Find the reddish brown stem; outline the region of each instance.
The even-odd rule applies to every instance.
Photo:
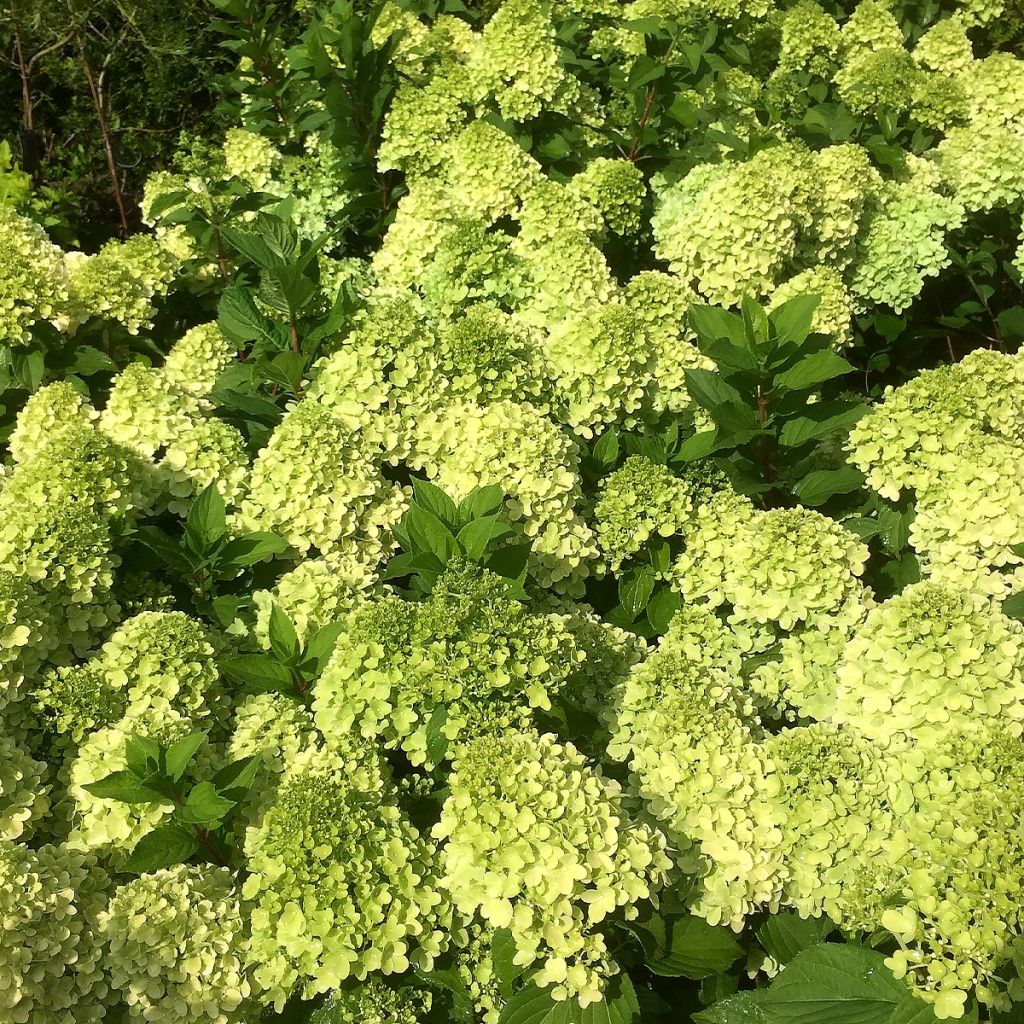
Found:
[[[103,140],[104,150],[123,236],[127,236],[129,228],[123,193],[114,152],[111,132],[93,70],[85,48],[84,42],[80,36],[77,40],[81,64],[87,81]]]
[[[627,158],[631,162],[635,161],[639,148],[642,133],[648,120],[656,91],[653,85],[648,90],[643,110],[638,125],[635,137]]]
[[[24,58],[20,30],[16,27],[14,31],[14,40],[21,79],[23,112],[23,123],[26,131],[30,132],[34,130],[34,114],[31,93],[31,68]]]

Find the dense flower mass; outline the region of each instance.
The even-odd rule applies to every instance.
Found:
[[[488,0],[271,5],[218,0],[216,26],[240,61],[219,109],[234,119],[219,137],[184,139],[174,163],[150,177],[137,214],[146,229],[104,242],[50,219],[44,197],[8,199],[0,154],[0,716],[0,1024],[521,1024],[672,1024],[679,1012],[712,1022],[782,1021],[799,985],[805,1022],[844,1018],[842,976],[884,1024],[952,1019],[1008,1024],[1024,1005],[1024,310],[1024,68],[1020,3],[778,0]]]

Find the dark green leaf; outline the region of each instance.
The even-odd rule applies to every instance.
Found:
[[[292,689],[294,684],[290,670],[270,656],[258,654],[250,654],[224,659],[220,664],[221,669],[232,679],[257,692],[286,691]]]
[[[272,555],[281,553],[287,550],[288,544],[283,538],[271,532],[259,532],[244,535],[227,542],[218,554],[217,566],[222,571],[236,571],[259,562]]]
[[[692,1015],[693,1024],[766,1024],[766,1018],[760,1007],[762,992],[744,991],[736,994]]]
[[[656,579],[653,568],[647,564],[631,570],[622,576],[619,582],[618,591],[619,599],[625,611],[635,619],[645,609],[653,591]]]
[[[345,629],[345,621],[339,621],[321,627],[308,642],[303,653],[303,667],[309,662],[314,662],[317,676],[322,671],[333,652],[338,638]]]
[[[492,515],[500,511],[503,505],[505,496],[503,489],[498,485],[487,485],[476,488],[461,501],[458,507],[458,521],[464,524],[476,519]]]
[[[793,343],[799,345],[810,335],[813,317],[821,302],[819,295],[797,295],[784,302],[769,313],[769,320],[775,329],[779,343]]]
[[[117,364],[105,353],[95,347],[83,344],[75,349],[73,361],[68,369],[69,372],[83,376],[89,376],[101,372],[116,372],[118,368]]]
[[[529,542],[500,548],[488,556],[485,566],[493,572],[510,579],[517,580],[524,578],[527,570],[528,560],[531,548],[531,544]]]
[[[862,487],[865,481],[864,475],[856,468],[848,466],[833,470],[821,470],[813,472],[804,477],[793,489],[793,493],[801,503],[812,507],[822,504],[835,495],[848,493]]]
[[[183,551],[179,542],[157,527],[150,525],[143,525],[137,529],[133,539],[152,553],[158,560],[178,574],[190,573],[193,568],[193,564]]]
[[[720,339],[727,339],[740,348],[748,349],[742,318],[717,306],[698,304],[691,304],[687,311],[687,321],[698,337],[698,346],[704,351],[705,345]]]
[[[459,522],[458,508],[455,503],[440,487],[426,480],[418,479],[414,481],[414,494],[416,504],[426,509],[450,529],[455,529]]]
[[[222,794],[236,803],[243,799],[247,791],[251,789],[259,773],[261,762],[260,757],[255,755],[240,759],[231,763],[218,771],[213,777],[211,781],[217,792]]]
[[[851,372],[854,368],[848,361],[831,350],[826,349],[806,355],[792,367],[774,376],[774,385],[791,390],[803,390]]]
[[[199,555],[207,553],[227,533],[225,506],[215,482],[210,482],[195,500],[187,517],[184,537],[185,543],[192,551]]]
[[[677,918],[655,918],[636,929],[646,952],[646,966],[655,974],[668,977],[685,977],[698,980],[726,970],[741,956],[743,951],[734,934],[728,928],[713,926],[695,915]]]
[[[592,450],[592,458],[607,471],[612,470],[618,461],[619,453],[618,431],[613,427],[607,430],[595,444]]]
[[[885,965],[883,953],[851,944],[819,944],[797,955],[764,994],[760,1004],[768,1024],[820,1024],[824,1021],[834,1024],[886,1024],[896,1007],[905,1001],[908,994],[905,983],[896,979]]]
[[[129,857],[121,867],[123,872],[140,874],[174,866],[188,860],[199,848],[200,844],[192,832],[174,823],[170,823],[159,827],[146,835],[137,843]]]
[[[728,441],[720,440],[716,429],[696,433],[681,444],[676,454],[674,461],[683,462],[693,461],[707,456],[725,445]]]
[[[462,528],[457,535],[457,540],[467,557],[475,561],[481,559],[492,542],[503,539],[512,533],[512,529],[497,514],[475,519]]]
[[[827,918],[801,918],[795,911],[785,910],[769,916],[763,925],[756,932],[757,939],[768,954],[780,964],[787,964],[799,953],[823,941],[836,926]]]
[[[687,391],[693,400],[713,412],[721,406],[733,404],[741,406],[745,405],[740,393],[723,379],[717,371],[705,369],[685,369],[685,375]]]
[[[272,605],[268,632],[271,648],[279,660],[287,665],[293,664],[298,658],[301,652],[301,647],[294,625],[288,616],[276,602]]]
[[[507,998],[510,993],[511,982],[520,977],[524,972],[524,968],[516,965],[513,960],[517,952],[517,946],[511,932],[507,927],[495,931],[491,941],[491,958],[495,976]]]
[[[551,997],[549,989],[541,989],[530,982],[511,997],[502,1009],[498,1024],[631,1024],[639,1016],[639,1005],[628,975],[618,975],[614,985],[610,985],[605,999],[582,1010],[576,1001],[571,999],[556,1001]]]
[[[657,633],[662,634],[667,630],[671,621],[675,614],[681,607],[681,598],[678,593],[667,586],[663,586],[652,596],[647,606],[647,615],[652,627]]]
[[[203,732],[195,732],[185,737],[171,745],[167,750],[165,757],[165,768],[168,776],[175,782],[181,778],[194,756],[207,739],[207,734]]]
[[[126,762],[129,770],[141,779],[146,777],[159,770],[161,759],[161,749],[158,743],[150,738],[138,733],[134,733],[126,740]]]
[[[223,291],[218,308],[218,324],[226,337],[240,345],[244,345],[251,341],[257,340],[272,344],[276,347],[277,333],[272,322],[261,312],[246,288],[240,285],[230,285]]]
[[[835,431],[847,431],[867,412],[868,408],[865,404],[853,404],[842,401],[826,401],[806,406],[804,413],[797,417],[790,419],[784,424],[779,436],[780,443],[788,447],[797,447],[809,441],[821,438]]]
[[[455,537],[443,521],[425,507],[415,503],[410,507],[403,520],[403,524],[418,551],[430,551],[445,564],[459,551]]]
[[[439,704],[434,708],[426,725],[426,751],[428,759],[435,764],[441,762],[444,758],[448,747],[449,741],[443,730],[448,718],[447,707]]]
[[[237,802],[221,796],[211,782],[205,781],[194,786],[190,792],[185,805],[178,813],[181,819],[194,824],[209,825],[221,821],[232,809]]]
[[[159,793],[143,783],[132,771],[122,770],[113,773],[98,781],[84,785],[83,788],[96,797],[131,804],[149,804],[166,800]]]
[[[229,244],[244,256],[261,268],[268,269],[279,267],[286,261],[283,256],[263,238],[259,235],[245,232],[229,226],[224,226],[221,230],[222,235]]]
[[[1024,592],[1020,592],[1012,595],[1005,599],[1002,604],[1002,610],[1003,614],[1012,618],[1024,621]]]

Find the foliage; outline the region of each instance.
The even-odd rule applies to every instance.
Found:
[[[956,3],[529,0],[268,3],[216,0],[217,16],[166,69],[206,64],[211,37],[224,40],[232,71],[176,84],[171,98],[215,88],[225,130],[187,136],[144,186],[138,234],[78,249],[50,196],[0,149],[0,370],[8,451],[0,482],[0,1011],[15,1024],[129,1021],[475,1024],[924,1024],[939,1019],[1010,1022],[1024,1000],[1024,378],[1021,232],[1024,63],[1008,49],[1020,11],[992,0]],[[134,9],[71,6],[67,29],[85,42],[61,69],[148,67],[157,52],[125,53],[148,22],[110,29]],[[165,27],[171,36],[196,13],[187,5]]]

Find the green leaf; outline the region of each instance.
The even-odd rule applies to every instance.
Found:
[[[613,427],[605,432],[595,444],[592,450],[592,457],[604,470],[608,471],[614,468],[618,460],[620,449],[617,430]]]
[[[221,571],[238,570],[257,563],[272,555],[281,553],[287,550],[288,544],[283,538],[271,532],[257,532],[238,537],[226,543],[219,553],[217,563]]]
[[[448,718],[448,712],[446,706],[439,704],[433,710],[426,724],[426,750],[429,760],[435,764],[441,762],[444,758],[448,747],[449,741],[443,730]]]
[[[126,740],[126,762],[129,770],[141,779],[146,777],[159,770],[161,761],[161,749],[158,743],[152,739],[141,734],[134,733]]]
[[[1002,604],[1002,611],[1005,616],[1024,621],[1024,592],[1020,592],[1011,595],[1004,600]]]
[[[618,591],[619,599],[625,611],[635,619],[645,609],[652,594],[656,580],[653,568],[648,565],[643,565],[629,571],[619,579]]]
[[[302,651],[294,625],[289,617],[276,602],[272,605],[269,623],[269,639],[272,650],[279,660],[287,665],[292,665],[298,658]]]
[[[152,525],[143,525],[137,529],[133,537],[134,541],[150,551],[158,560],[178,574],[190,573],[193,568],[192,563],[183,551],[179,542],[157,527]]]
[[[795,911],[785,910],[770,916],[756,932],[757,940],[771,957],[781,964],[787,964],[799,953],[821,942],[835,927],[834,923],[827,918],[801,918]]]
[[[130,804],[150,804],[156,802],[167,802],[165,798],[144,783],[131,771],[124,770],[113,773],[98,781],[84,785],[83,788],[91,794],[101,799],[113,800]]]
[[[281,266],[286,261],[264,238],[259,235],[241,231],[230,226],[223,226],[221,232],[226,241],[235,249],[258,266],[264,269],[269,269]]]
[[[828,348],[805,356],[789,369],[775,375],[773,385],[791,390],[803,390],[848,373],[855,369],[848,361]]]
[[[790,343],[800,345],[810,334],[814,315],[820,304],[820,296],[813,294],[794,296],[769,313],[769,321],[774,326],[779,344]]]
[[[345,621],[339,621],[321,627],[308,642],[303,653],[302,667],[305,668],[308,663],[313,662],[315,675],[319,675],[332,655],[338,638],[345,629]]]
[[[218,308],[218,324],[225,336],[241,346],[255,340],[266,342],[276,347],[277,334],[272,323],[259,309],[246,288],[240,285],[230,285],[223,291]]]
[[[476,488],[461,501],[458,507],[458,521],[464,524],[476,519],[485,517],[499,512],[503,505],[505,496],[504,490],[498,485],[487,485]]]
[[[228,676],[244,686],[257,692],[290,691],[294,685],[292,674],[288,668],[270,656],[259,654],[250,654],[225,659],[219,663],[221,668]]]
[[[752,352],[757,352],[762,350],[769,337],[769,318],[767,313],[754,298],[745,294],[741,301],[741,313],[747,345]]]
[[[509,545],[498,549],[491,554],[485,563],[485,567],[502,576],[515,580],[521,580],[525,578],[531,546],[529,541],[521,544]]]
[[[416,504],[430,512],[445,525],[451,529],[456,528],[459,522],[459,516],[458,509],[454,501],[438,486],[426,480],[418,479],[414,481],[414,495]]]
[[[653,629],[659,634],[666,632],[674,615],[680,610],[682,603],[679,593],[666,586],[662,586],[652,597],[647,605],[647,616]]]
[[[760,1006],[762,992],[744,991],[717,1002],[711,1006],[692,1015],[693,1024],[765,1024],[766,1018]]]
[[[207,739],[207,734],[203,732],[197,732],[189,735],[176,742],[169,747],[165,756],[165,768],[168,775],[173,781],[177,781],[181,778],[193,757]]]
[[[833,470],[823,470],[815,471],[807,475],[794,486],[793,493],[803,505],[814,506],[821,505],[835,495],[848,493],[862,487],[865,481],[864,475],[856,468],[848,466]]]
[[[720,307],[702,304],[691,304],[687,311],[687,321],[698,337],[698,345],[703,352],[706,344],[725,338],[740,348],[749,350],[741,317]]]
[[[240,759],[231,763],[218,771],[211,780],[217,791],[236,803],[243,799],[247,791],[251,789],[258,775],[262,763],[258,754]]]
[[[582,1010],[576,1001],[571,999],[560,1001],[553,1000],[548,989],[542,989],[531,983],[518,991],[502,1008],[498,1024],[631,1024],[639,1017],[639,1004],[628,975],[623,974],[616,977],[615,982],[609,986],[605,999]]]
[[[808,405],[802,415],[788,420],[783,426],[779,436],[780,444],[789,447],[797,447],[811,440],[819,439],[835,431],[841,430],[846,431],[856,423],[869,409],[865,404],[852,404],[842,401],[828,401]]]
[[[936,1024],[938,1019],[931,1004],[927,1003],[913,995],[908,989],[904,1001],[898,1004],[885,1024]],[[958,1019],[958,1024],[969,1024],[972,1018],[969,1007],[964,1016]],[[975,1006],[973,1020],[977,1021],[977,1011]]]
[[[455,537],[443,521],[425,507],[415,503],[410,507],[403,520],[403,524],[417,550],[430,552],[437,556],[444,565],[459,551]]]
[[[195,500],[187,516],[184,538],[186,545],[199,556],[207,553],[227,532],[225,506],[215,482],[210,482]]]
[[[68,372],[84,376],[90,376],[100,372],[116,372],[118,368],[117,364],[105,353],[93,346],[83,345],[75,349],[73,362],[68,368]]]
[[[713,412],[721,406],[734,404],[742,407],[746,405],[741,394],[723,379],[718,372],[707,369],[686,369],[684,372],[687,390],[690,396],[702,406]]]
[[[729,441],[720,439],[716,428],[694,434],[680,445],[675,457],[674,461],[683,462],[693,461],[705,457],[727,445]]]
[[[512,982],[524,973],[525,968],[515,965],[513,961],[518,949],[511,932],[507,927],[495,931],[490,944],[492,964],[496,978],[506,998],[510,995]]]
[[[129,857],[120,868],[123,872],[140,874],[174,866],[188,860],[199,848],[200,844],[192,832],[175,823],[170,823],[157,828],[140,839]]]
[[[694,916],[675,918],[654,918],[636,929],[644,947],[647,967],[656,975],[668,977],[686,977],[697,981],[726,970],[741,956],[743,951],[734,934],[728,928],[712,926],[702,919]]]
[[[884,954],[853,944],[821,944],[798,954],[765,992],[760,1004],[768,1024],[820,1024],[824,1021],[834,1024],[886,1024],[896,1007],[905,1001],[908,993],[904,983],[896,979],[885,965]]]
[[[914,518],[915,510],[912,504],[902,508],[885,503],[880,505],[877,515],[879,537],[884,548],[889,554],[898,555],[905,549],[909,541],[910,526]]]
[[[461,546],[467,557],[475,561],[481,559],[493,541],[502,539],[513,533],[512,528],[500,519],[499,515],[495,514],[473,520],[460,530],[456,539]]]
[[[220,821],[236,806],[236,801],[221,796],[214,785],[208,781],[197,783],[190,792],[185,805],[178,813],[181,819],[188,822],[203,825],[210,825]]]

